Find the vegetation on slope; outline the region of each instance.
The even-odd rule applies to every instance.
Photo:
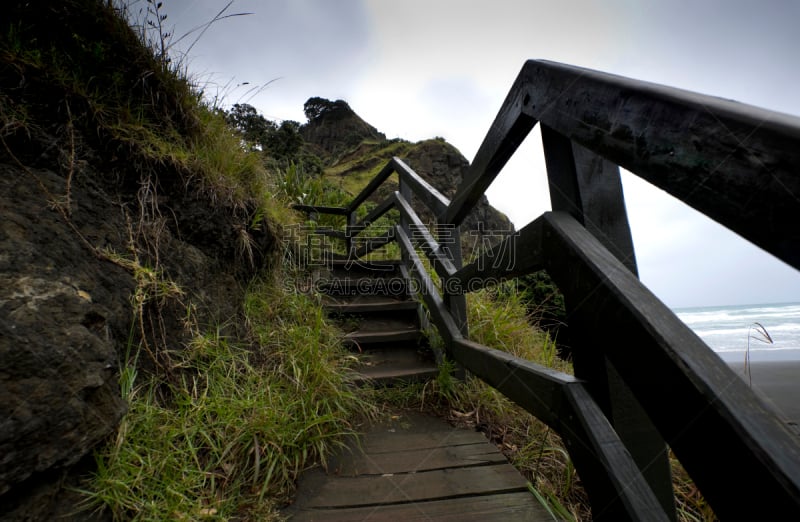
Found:
[[[76,231],[75,241],[82,241],[98,258],[128,270],[137,286],[129,297],[133,316],[128,344],[120,348],[120,390],[130,407],[113,440],[96,452],[96,474],[80,486],[86,510],[106,512],[121,520],[269,518],[290,492],[297,474],[335,448],[343,434],[355,431],[357,421],[372,410],[350,387],[349,358],[339,345],[337,332],[326,321],[318,301],[285,284],[295,276],[283,261],[293,251],[279,249],[279,228],[300,221],[288,205],[302,194],[321,195],[324,190],[294,164],[297,129],[288,123],[270,129],[270,150],[263,150],[229,124],[235,117],[207,101],[179,65],[168,56],[162,3],[147,1],[145,18],[132,28],[121,7],[94,0],[49,1],[33,11],[27,2],[13,2],[0,26],[0,115],[2,119],[0,156],[36,179],[36,167],[55,168],[66,180],[66,194],[52,194],[40,183],[44,197],[68,223],[74,206],[69,188],[74,181],[101,186],[109,196],[120,200],[128,216],[127,245],[121,248],[97,245]],[[202,288],[192,288],[172,275],[183,261],[169,247],[173,210],[161,202],[174,196],[175,202],[201,202],[211,222],[222,215],[229,219],[239,266],[230,269],[241,281],[226,279],[233,302],[207,302]],[[230,316],[217,314],[216,308],[239,310]],[[247,289],[236,296],[236,284],[245,284]],[[52,27],[42,20],[59,20]],[[178,229],[175,234],[198,234]]]
[[[312,463],[323,459],[340,443],[343,435],[355,432],[354,420],[370,413],[370,406],[358,397],[349,384],[348,358],[340,344],[337,330],[328,324],[318,302],[305,295],[287,291],[279,282],[289,274],[277,272],[252,282],[246,296],[246,318],[255,337],[255,345],[246,346],[220,335],[220,331],[198,332],[176,362],[181,369],[181,377],[164,388],[164,383],[154,377],[137,379],[131,367],[122,388],[132,408],[121,424],[116,440],[97,454],[98,471],[86,493],[93,507],[108,507],[116,519],[153,520],[176,520],[270,518],[289,497],[298,474]]]
[[[240,315],[216,324],[200,321],[185,291],[160,266],[157,240],[138,223],[132,226],[130,251],[97,253],[131,271],[136,279],[133,326],[127,353],[121,355],[120,388],[130,407],[114,439],[96,453],[97,473],[83,487],[87,509],[105,509],[116,519],[165,520],[270,518],[289,496],[298,473],[336,448],[343,435],[357,431],[356,421],[375,414],[373,403],[388,401],[406,406],[433,407],[456,422],[483,429],[529,477],[538,496],[561,518],[588,519],[588,505],[567,452],[553,432],[476,378],[454,381],[446,366],[435,383],[402,389],[355,392],[350,386],[349,358],[315,300],[281,284],[298,275],[275,267],[286,252],[275,249],[256,264],[254,234],[298,221],[287,208],[292,201],[343,206],[392,156],[409,154],[418,144],[372,136],[346,141],[328,165],[302,139],[302,126],[296,122],[269,123],[250,106],[235,106],[227,112],[207,102],[166,53],[161,4],[148,0],[149,26],[145,18],[137,34],[119,12],[96,0],[52,1],[46,10],[69,30],[44,31],[22,1],[15,3],[2,27],[0,106],[2,144],[8,156],[21,164],[32,163],[51,142],[67,180],[92,153],[101,156],[97,162],[123,185],[153,187],[173,177],[206,197],[209,203],[240,209],[240,262],[266,268],[246,286]],[[468,296],[471,339],[566,372],[570,367],[556,357],[552,339],[533,326],[529,315],[541,297],[528,298],[509,287]],[[149,332],[165,300],[185,309],[183,334],[167,339],[168,331]],[[69,193],[52,201],[69,218]],[[532,280],[522,294],[543,290],[538,280]],[[374,129],[358,124],[356,131],[370,134]],[[318,98],[306,110],[320,106]]]

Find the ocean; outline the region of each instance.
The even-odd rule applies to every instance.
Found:
[[[762,361],[800,360],[800,303],[783,303],[736,306],[681,308],[673,310],[677,316],[727,362],[742,362],[749,344],[751,361]],[[767,339],[758,329],[756,323],[760,323],[773,342],[762,342]]]

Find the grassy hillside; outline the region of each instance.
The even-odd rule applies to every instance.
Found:
[[[163,53],[163,36],[147,20],[159,20],[161,3],[147,2],[148,17],[133,28],[120,7],[93,0],[42,1],[35,11],[25,2],[11,2],[0,25],[0,162],[39,195],[40,205],[88,255],[89,261],[61,259],[65,269],[88,262],[107,272],[110,265],[126,273],[132,285],[118,287],[129,332],[106,332],[117,359],[111,370],[129,410],[110,439],[76,467],[56,464],[48,474],[29,476],[0,498],[0,506],[10,519],[69,517],[127,520],[268,519],[289,496],[297,474],[329,452],[374,409],[349,387],[349,358],[339,344],[337,331],[327,323],[317,299],[293,290],[294,268],[283,260],[294,248],[282,242],[282,230],[302,219],[288,205],[309,186],[305,177],[293,180],[291,170],[277,170],[260,154],[243,145],[242,136],[229,126],[223,111],[206,101],[180,65]],[[97,232],[117,215],[123,214],[122,227],[109,236]],[[80,290],[77,297],[102,307],[101,296]],[[15,380],[14,370],[4,364],[4,372]],[[38,498],[47,487],[48,503]]]

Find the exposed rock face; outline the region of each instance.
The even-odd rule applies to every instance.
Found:
[[[78,497],[63,486],[80,486],[79,474],[92,468],[92,449],[112,436],[127,408],[120,394],[119,367],[144,338],[152,350],[138,358],[140,368],[170,372],[169,358],[190,336],[188,315],[195,330],[221,326],[225,335],[235,336],[246,284],[274,248],[275,234],[266,227],[252,230],[254,203],[225,196],[224,188],[212,195],[210,182],[186,164],[159,154],[138,131],[163,132],[166,142],[179,144],[175,137],[197,138],[204,129],[192,103],[191,89],[160,68],[163,64],[115,11],[116,3],[93,0],[48,0],[35,3],[19,0],[10,2],[0,20],[0,330],[0,520],[88,520],[87,512],[62,518],[75,510]],[[146,297],[134,306],[135,289],[142,288],[142,273],[158,274]],[[161,282],[170,289],[171,297],[158,296]]]
[[[333,157],[344,151],[357,145],[365,140],[385,140],[385,135],[359,117],[345,101],[339,100],[333,102],[320,98],[310,98],[305,105],[305,111],[309,119],[308,123],[302,126],[300,132],[305,141],[315,147],[322,156]]]
[[[24,169],[4,162],[0,153],[0,382],[0,520],[47,520],[73,511],[78,500],[62,488],[66,482],[77,486],[75,465],[113,432],[126,409],[119,387],[119,364],[126,352],[135,315],[131,300],[136,283],[131,271],[110,260],[109,251],[130,258],[131,235],[143,235],[137,246],[143,266],[157,266],[183,292],[179,298],[146,304],[145,312],[156,319],[157,331],[145,332],[150,337],[168,339],[171,349],[178,349],[190,334],[183,323],[190,305],[199,325],[229,324],[240,313],[244,284],[274,246],[274,236],[268,231],[247,230],[253,251],[252,262],[238,247],[247,211],[212,204],[198,192],[187,190],[184,182],[165,176],[159,183],[160,216],[142,218],[135,194],[126,194],[112,183],[102,188],[96,185],[101,178],[88,167],[75,175],[70,191],[69,220],[57,209],[65,202],[66,184],[64,177],[44,167]],[[131,217],[138,219],[136,225],[150,229],[132,231]]]
[[[409,152],[403,160],[417,173],[451,200],[461,185],[463,178],[469,167],[469,162],[457,149],[443,140],[435,139],[425,141],[417,144]],[[461,225],[462,233],[469,233],[483,234],[483,230],[492,235],[513,231],[513,226],[506,216],[490,205],[486,197],[482,196],[474,208]]]
[[[41,185],[23,170],[0,164],[0,295],[0,497],[0,510],[10,517],[23,502],[28,489],[41,482],[37,478],[45,474],[52,483],[113,431],[126,409],[117,384],[118,349],[126,340],[132,317],[129,295],[134,287],[134,279],[121,267],[97,258],[47,200],[44,189],[54,195],[64,195],[65,179],[47,170],[32,171]],[[90,240],[105,246],[125,246],[125,220],[120,208],[98,200],[82,189],[76,187],[72,194],[73,224]]]

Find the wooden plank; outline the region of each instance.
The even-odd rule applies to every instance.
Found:
[[[365,345],[358,356],[359,364],[354,368],[364,380],[377,385],[406,382],[418,382],[433,378],[437,375],[438,371],[432,356],[420,351],[415,343],[410,345],[399,343],[388,343],[376,345]]]
[[[580,223],[625,266],[636,276],[637,268],[618,167],[560,134],[543,123],[541,129],[544,148],[552,210],[568,212]],[[669,460],[664,441],[644,411],[603,353],[597,349],[592,333],[581,325],[581,315],[570,308],[580,301],[566,301],[569,332],[569,342],[575,375],[590,383],[593,396],[602,407],[623,442],[631,453],[672,520],[677,519]]]
[[[547,424],[555,428],[559,425],[559,417],[561,406],[562,386],[576,381],[574,377],[516,357],[506,352],[486,347],[465,339],[458,339],[453,341],[451,350],[454,358],[468,370],[482,379]]]
[[[408,202],[396,191],[394,197],[397,207],[400,211],[402,217],[409,222],[412,233],[411,239],[420,245],[423,251],[430,260],[438,273],[445,278],[455,273],[456,269],[452,261],[446,254],[440,245],[429,230],[424,224]]]
[[[362,444],[363,451],[370,455],[376,455],[384,453],[394,453],[401,451],[431,450],[462,445],[471,445],[479,443],[488,444],[484,435],[478,432],[448,427],[445,429],[433,430],[420,433],[392,432],[388,431],[376,433],[371,433],[369,438],[365,439]]]
[[[423,383],[435,379],[438,373],[438,369],[433,362],[428,363],[416,361],[412,364],[403,365],[401,364],[394,364],[391,366],[381,366],[361,367],[353,382],[358,385],[385,386],[400,386],[412,383]]]
[[[448,347],[456,339],[462,338],[459,328],[447,309],[435,285],[427,273],[409,239],[399,225],[395,228],[397,239],[402,251],[409,260],[412,269],[420,285],[423,299],[440,334]]]
[[[674,514],[674,506],[664,507],[651,488],[627,448],[587,390],[584,384],[576,382],[562,387],[565,396],[564,409],[559,417],[561,425],[557,430],[564,438],[583,482],[587,487],[591,502],[593,519],[598,521],[641,520],[667,522]]]
[[[408,329],[385,331],[365,331],[361,330],[345,334],[342,341],[346,344],[354,344],[358,345],[374,343],[390,343],[406,341],[416,341],[422,337],[421,332],[416,327],[413,329]]]
[[[545,250],[548,254],[546,268],[568,300],[579,301],[587,311],[583,325],[591,331],[595,342],[603,345],[608,356],[718,515],[735,519],[781,518],[781,513],[800,513],[800,442],[707,345],[641,284],[639,280],[573,218],[565,213],[546,213],[542,218],[545,224]],[[730,502],[732,498],[759,498],[757,503]]]
[[[463,263],[461,243],[461,234],[459,225],[448,230],[453,236],[452,245],[442,252],[445,256],[449,256],[455,271],[449,273],[444,279],[442,287],[442,297],[448,310],[459,329],[462,336],[466,338],[469,334],[467,305],[466,298],[466,289],[457,287],[453,282],[450,276],[458,269],[462,267]],[[456,369],[460,378],[464,378],[462,369]]]
[[[397,312],[411,310],[416,310],[419,306],[418,302],[411,300],[399,300],[393,297],[381,296],[357,296],[361,299],[353,300],[344,300],[337,302],[333,302],[330,300],[324,300],[323,306],[328,312],[342,314],[346,313],[350,314],[369,313],[393,311]],[[372,297],[372,300],[364,299],[368,297]]]
[[[637,269],[632,238],[628,221],[621,181],[618,167],[587,149],[573,142],[548,126],[541,124],[541,132],[544,149],[552,210],[568,212],[577,220],[626,266],[636,275]]]
[[[497,522],[520,521],[551,521],[552,517],[539,505],[532,502],[532,495],[528,492],[519,492],[473,497],[402,504],[386,505],[362,508],[320,510],[306,509],[299,511],[291,520],[299,522],[323,521],[336,522],[369,521],[373,522],[384,521],[388,522],[405,521],[409,522],[434,520],[442,522]]]
[[[395,451],[380,454],[374,453],[367,455],[355,455],[351,458],[343,460],[338,467],[339,476],[350,476],[379,475],[427,471],[440,469],[475,466],[503,463],[507,463],[505,457],[493,446],[484,439],[476,443],[442,447],[411,450],[403,447]],[[406,446],[403,441],[399,440],[398,445]]]
[[[321,279],[315,283],[315,289],[320,292],[333,296],[348,296],[368,294],[372,295],[395,296],[405,296],[408,290],[407,281],[397,278],[363,277],[354,279],[346,278]]]
[[[372,195],[375,191],[394,171],[394,166],[390,161],[350,203],[346,209],[348,214],[354,213],[358,207]]]
[[[341,508],[415,502],[492,493],[507,493],[527,490],[526,482],[519,472],[509,465],[491,465],[487,466],[447,469],[405,474],[343,478],[325,483],[308,502],[308,507],[317,508]]]
[[[800,269],[800,229],[797,224],[800,213],[800,177],[796,174],[800,159],[800,118],[731,101],[581,68],[543,61],[528,61],[514,85],[533,101],[519,108],[523,113],[657,186],[796,268]]]
[[[410,411],[399,411],[381,423],[374,426],[365,434],[361,445],[350,444],[351,453],[344,451],[328,462],[327,474],[318,468],[304,473],[300,478],[297,501],[284,512],[295,520],[395,520],[399,519],[450,520],[457,516],[461,520],[551,520],[527,489],[527,482],[505,459],[499,451],[478,432],[454,428],[442,419]]]
[[[461,269],[452,276],[460,288],[474,291],[494,282],[508,279],[533,272],[539,270],[543,265],[541,239],[542,221],[536,220],[527,225],[521,230],[507,237],[491,252],[486,252],[477,260]],[[494,251],[500,252],[498,256]]]
[[[391,163],[405,185],[410,188],[419,199],[433,212],[434,216],[439,216],[446,210],[451,201],[443,195],[434,187],[428,183],[399,158],[393,156]]]

